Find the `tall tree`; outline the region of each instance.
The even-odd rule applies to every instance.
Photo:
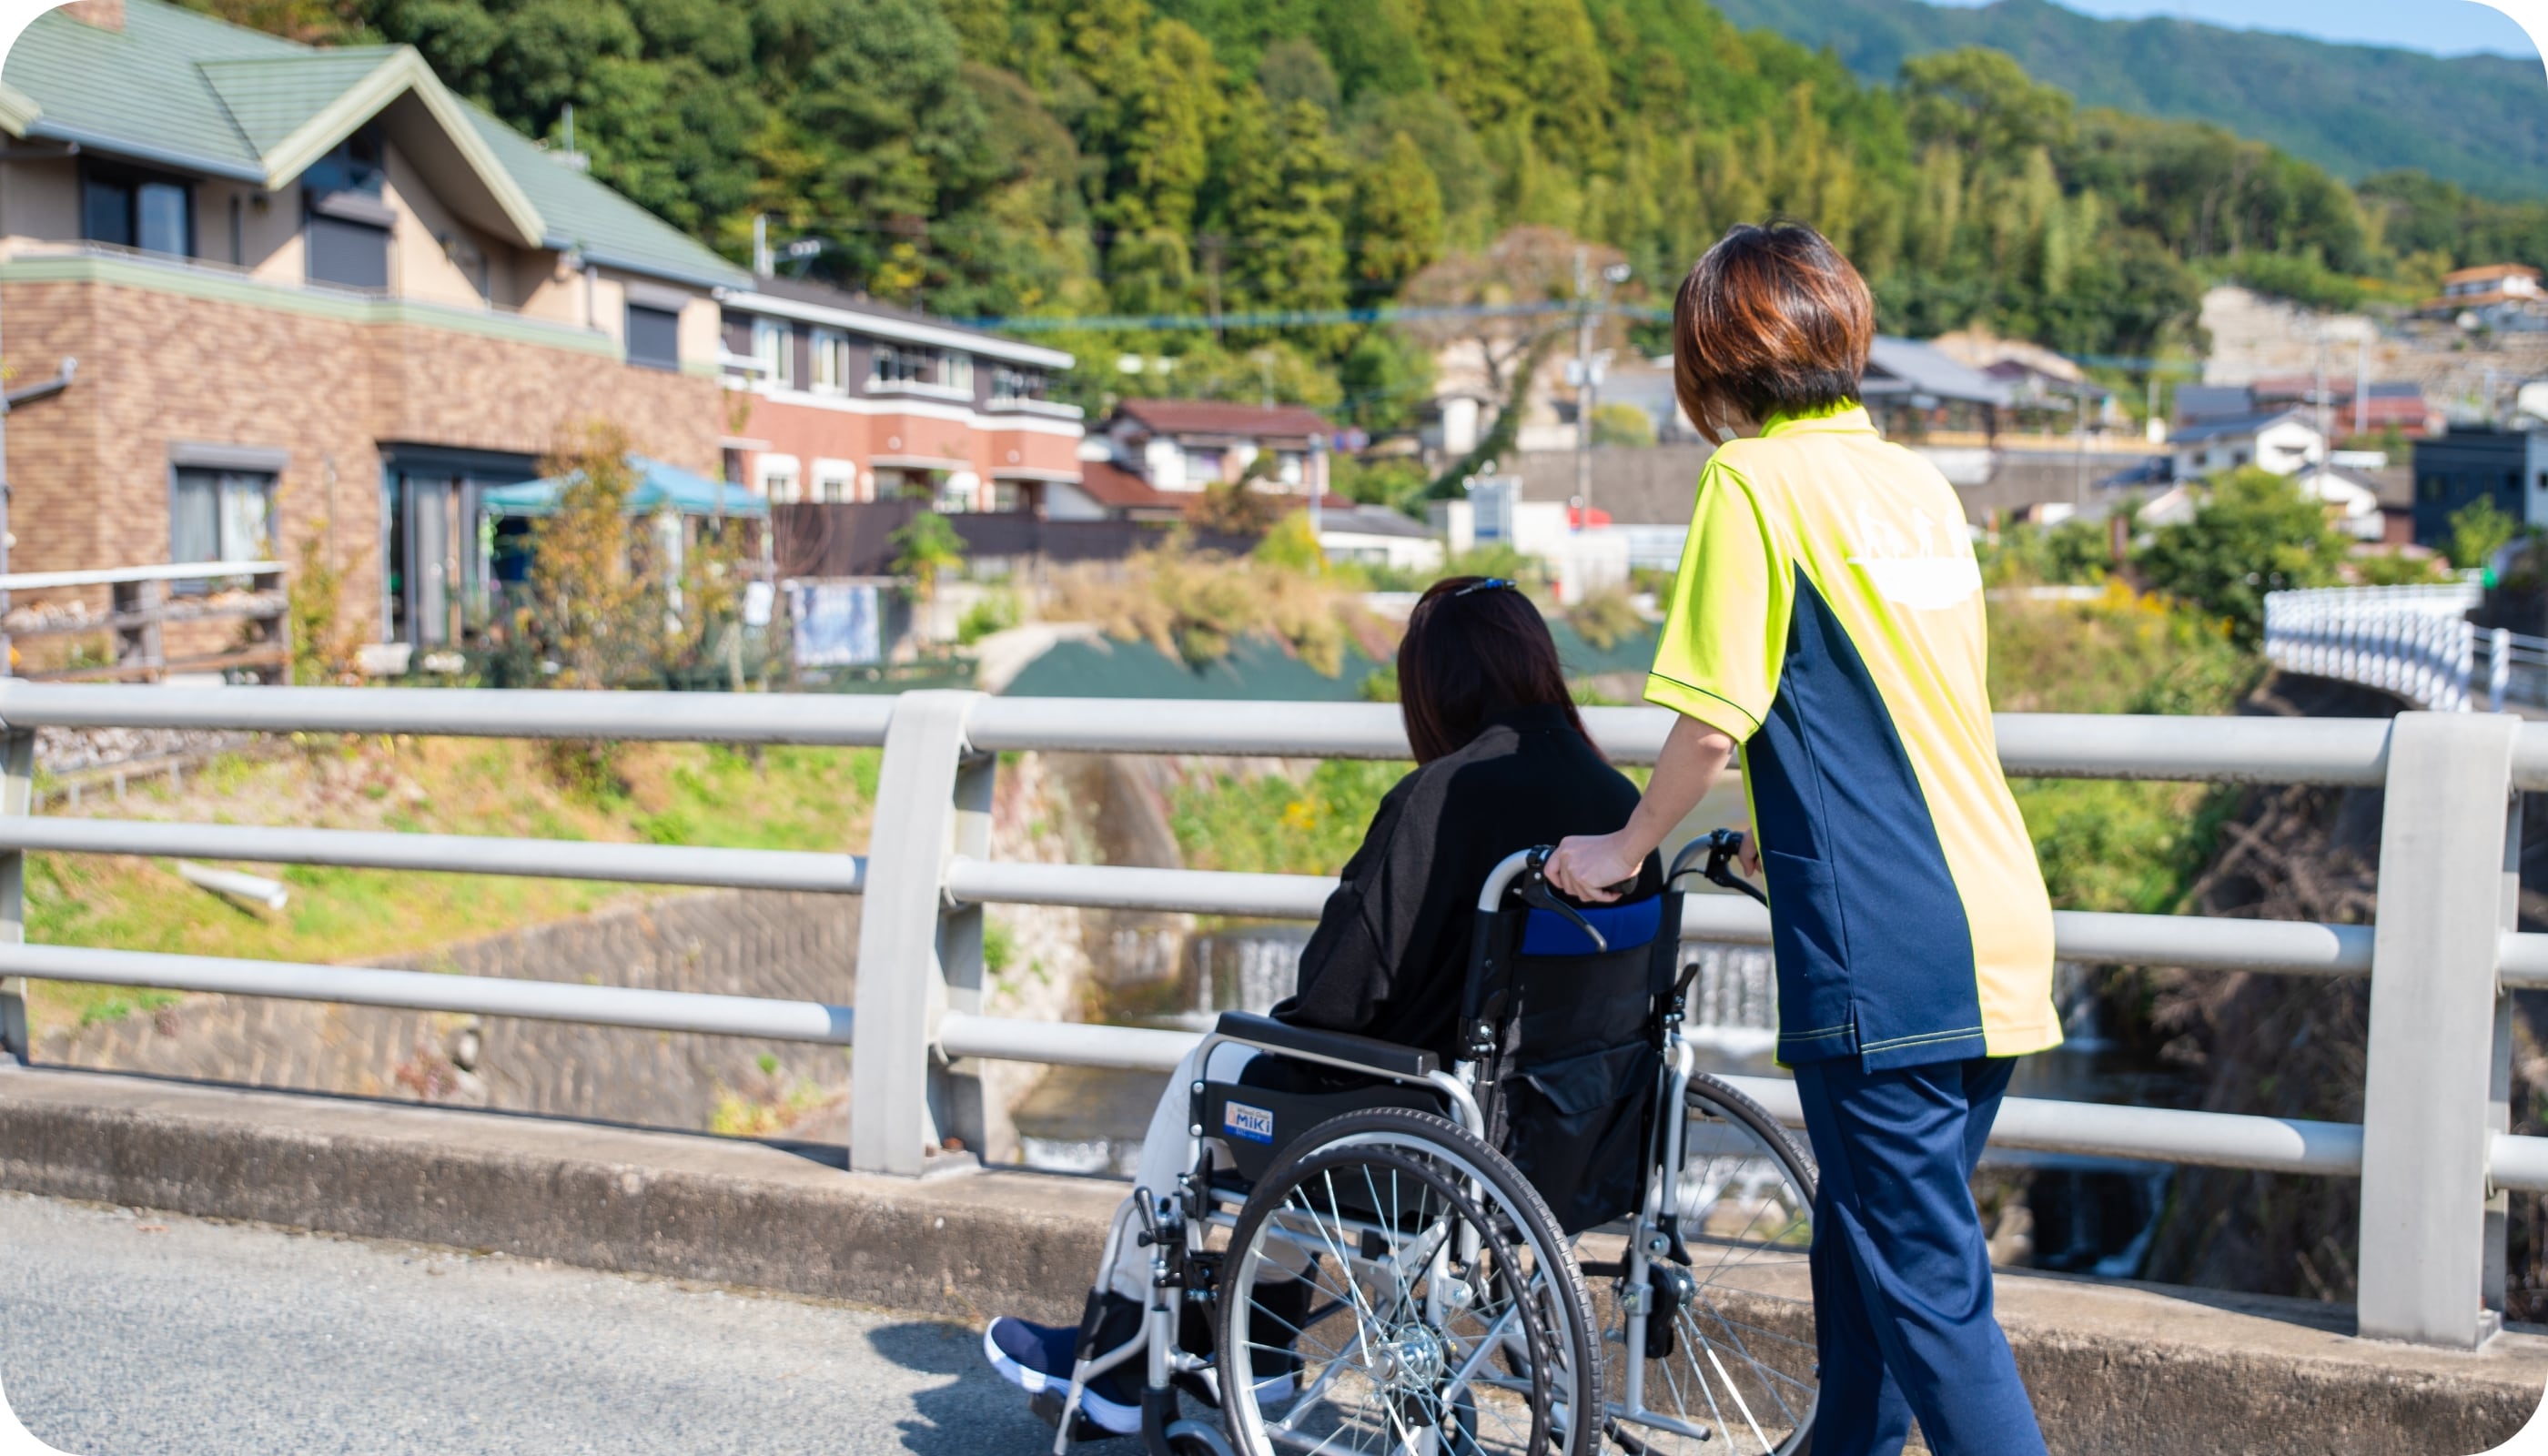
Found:
[[[1356,169],[1351,216],[1353,238],[1353,281],[1357,295],[1366,300],[1392,298],[1407,279],[1439,257],[1443,246],[1444,217],[1440,186],[1417,144],[1407,132],[1394,132],[1378,157]]]

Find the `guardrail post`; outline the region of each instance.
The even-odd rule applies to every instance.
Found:
[[[986,854],[994,761],[970,752],[964,724],[980,692],[921,689],[900,694],[887,729],[866,867],[857,972],[850,1159],[856,1170],[917,1176],[943,1136],[979,1137],[978,1095],[967,1099],[935,1054],[936,1028],[947,1010],[978,1007],[982,943],[980,909],[948,910],[943,892],[945,864],[955,853]]]
[[[2502,939],[2517,890],[2508,774],[2518,721],[2509,715],[2406,712],[2394,719],[2389,747],[2373,958],[2365,1099],[2357,1317],[2360,1335],[2467,1348],[2482,1342],[2500,1325],[2500,1314],[2487,1309],[2493,1189],[2488,1174],[2493,1136],[2503,1128],[2508,1070],[2507,1006],[2497,982]]]
[[[21,816],[32,814],[35,732],[21,729],[0,733],[0,815]],[[33,1047],[23,977],[0,977],[0,1050],[22,1064],[31,1059]],[[0,852],[0,944],[19,944],[24,942],[24,851]]]

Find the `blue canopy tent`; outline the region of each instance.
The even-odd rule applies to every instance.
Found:
[[[742,486],[715,482],[678,466],[632,453],[626,463],[636,478],[626,505],[630,515],[648,515],[667,509],[683,516],[768,517],[768,502]],[[540,516],[554,513],[563,492],[582,472],[540,479],[483,491],[480,496],[481,513],[493,516]]]
[[[770,551],[768,501],[741,486],[716,482],[677,466],[632,452],[624,458],[634,478],[625,508],[629,517],[653,517],[664,568],[676,583],[688,541],[688,524],[706,519],[743,520],[761,524],[759,554],[766,578]],[[581,471],[480,491],[478,501],[481,525],[478,538],[485,563],[481,579],[504,588],[526,580],[534,547],[531,518],[553,515],[567,487],[581,478]]]

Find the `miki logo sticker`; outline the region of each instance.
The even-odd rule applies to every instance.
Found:
[[[1224,1129],[1229,1136],[1254,1142],[1270,1144],[1273,1135],[1273,1115],[1269,1110],[1231,1102],[1225,1106]]]

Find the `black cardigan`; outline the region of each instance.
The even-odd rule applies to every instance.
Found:
[[[1500,713],[1463,749],[1411,772],[1386,794],[1360,847],[1347,864],[1301,959],[1296,994],[1274,1007],[1275,1018],[1298,1025],[1356,1033],[1452,1055],[1460,993],[1468,965],[1476,900],[1488,872],[1509,853],[1579,835],[1607,833],[1624,827],[1640,792],[1570,726],[1563,710],[1550,705]],[[1642,877],[1649,891],[1660,873],[1651,856]]]

